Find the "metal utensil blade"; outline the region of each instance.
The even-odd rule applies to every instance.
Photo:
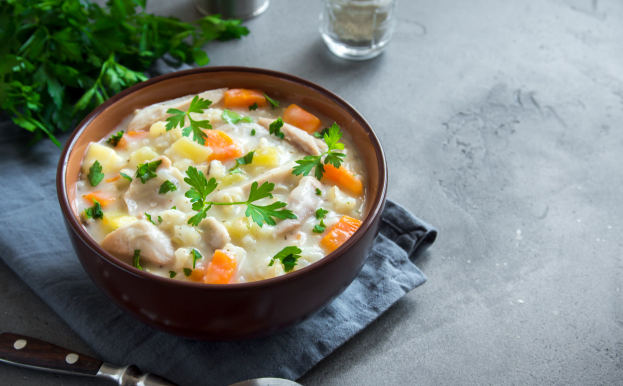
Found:
[[[237,383],[230,385],[231,386],[303,386],[299,384],[299,383],[284,379],[272,378],[260,378],[256,379],[253,379]]]

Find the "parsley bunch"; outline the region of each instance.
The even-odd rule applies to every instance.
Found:
[[[346,155],[338,151],[344,149],[344,144],[339,142],[338,142],[342,136],[339,126],[335,122],[324,135],[324,140],[328,147],[328,151],[316,156],[307,156],[302,159],[295,161],[298,165],[293,168],[292,174],[297,175],[301,175],[308,176],[315,167],[315,176],[320,181],[324,173],[324,165],[328,164],[330,164],[339,169],[344,156]],[[324,155],[324,164],[323,166],[323,157]]]
[[[248,30],[240,25],[241,20],[222,20],[217,16],[207,16],[191,23],[183,22],[175,18],[152,15],[145,12],[146,0],[111,0],[103,7],[85,0],[0,0],[0,94],[0,109],[7,112],[16,124],[31,132],[33,142],[47,136],[60,147],[54,135],[57,130],[66,131],[91,110],[116,93],[146,79],[143,74],[156,59],[168,53],[179,63],[183,62],[204,65],[210,60],[202,48],[210,39],[226,40],[247,35]]]
[[[270,225],[276,225],[274,218],[283,219],[297,219],[296,215],[292,211],[285,209],[280,209],[287,205],[286,203],[279,201],[263,206],[253,203],[264,198],[272,198],[272,192],[275,186],[273,183],[265,182],[259,187],[257,182],[253,182],[250,191],[248,200],[239,202],[217,202],[207,201],[207,196],[215,190],[218,185],[214,177],[208,181],[201,171],[194,167],[190,166],[186,172],[187,176],[184,180],[192,188],[184,194],[192,201],[192,209],[199,212],[189,219],[188,223],[194,226],[198,226],[201,221],[207,217],[208,210],[214,205],[246,205],[247,209],[245,213],[246,217],[251,217],[253,221],[261,227],[266,223]]]

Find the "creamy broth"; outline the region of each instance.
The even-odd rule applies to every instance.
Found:
[[[282,100],[276,108],[258,91],[217,89],[204,92],[198,96],[213,103],[201,113],[189,113],[193,121],[208,121],[212,128],[204,128],[207,138],[203,146],[191,134],[186,137],[183,128],[191,126],[188,117],[183,118],[182,125],[166,130],[172,115],[166,112],[172,107],[186,113],[194,94],[139,109],[98,142],[91,142],[84,156],[75,202],[85,229],[103,248],[121,260],[147,272],[172,279],[216,284],[249,282],[280,276],[303,268],[321,259],[344,242],[358,228],[366,213],[366,172],[361,157],[348,134],[344,130],[339,140],[344,146],[341,166],[337,169],[326,164],[323,178],[318,180],[313,169],[307,176],[292,174],[297,160],[320,155],[328,149],[322,135],[314,135],[335,124],[318,112]],[[274,185],[271,196],[252,203],[261,207],[280,201],[288,205],[277,210],[291,211],[294,218],[273,218],[275,226],[265,222],[260,226],[246,214],[248,206],[244,204],[226,205],[221,204],[248,201],[253,182],[261,188],[266,181]],[[187,194],[193,187],[185,181],[192,167],[218,186],[205,199],[214,203],[197,225],[189,223],[199,212]],[[286,247],[295,247],[301,250],[285,260],[273,259]],[[279,119],[286,121],[279,130],[284,138],[269,132],[270,125]]]

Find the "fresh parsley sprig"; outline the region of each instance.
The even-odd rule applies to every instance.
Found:
[[[285,272],[289,272],[293,270],[298,260],[301,256],[302,250],[295,246],[288,246],[283,249],[274,256],[272,258],[268,266],[273,266],[276,261],[280,261],[283,265]]]
[[[252,163],[253,158],[255,151],[251,151],[244,156],[236,159],[236,165],[232,168],[229,170],[229,174],[243,173],[242,172],[242,171],[239,167],[239,166],[244,165],[248,165]]]
[[[281,219],[297,219],[296,215],[291,211],[283,208],[288,204],[278,201],[271,204],[262,206],[253,203],[259,200],[266,198],[272,198],[272,192],[274,188],[274,183],[264,182],[259,188],[257,182],[253,182],[251,186],[248,200],[237,202],[217,202],[207,201],[207,196],[215,190],[218,185],[215,178],[212,178],[208,181],[201,171],[198,170],[194,167],[190,166],[186,172],[187,176],[184,180],[192,188],[185,193],[192,203],[192,209],[199,212],[188,220],[188,224],[198,226],[201,221],[207,217],[207,211],[214,205],[218,206],[229,205],[246,205],[247,209],[245,215],[252,218],[255,223],[262,227],[264,223],[271,225],[276,225],[274,218]]]
[[[103,179],[105,175],[102,171],[102,167],[100,163],[96,160],[95,161],[89,169],[89,173],[88,173],[87,177],[90,183],[93,187],[97,186]]]
[[[94,204],[93,207],[92,207],[85,209],[85,214],[87,218],[98,219],[103,219],[104,215],[100,204],[97,200],[93,199]]]
[[[281,139],[284,139],[285,135],[281,131],[281,126],[282,128],[284,124],[283,119],[279,118],[273,122],[269,125],[269,134],[273,134],[277,137]]]
[[[297,175],[302,175],[306,176],[310,174],[313,169],[315,169],[314,174],[318,180],[321,180],[324,173],[324,165],[330,164],[337,168],[339,168],[342,162],[342,158],[346,155],[340,152],[340,151],[344,149],[344,144],[339,142],[342,135],[340,128],[336,123],[334,123],[324,135],[324,140],[328,147],[328,150],[317,156],[307,156],[300,160],[295,161],[298,165],[293,168],[292,174]]]
[[[143,184],[152,178],[157,177],[156,171],[159,166],[162,162],[162,160],[158,160],[150,162],[143,164],[139,164],[137,167],[137,172],[135,176],[140,179]]]
[[[271,98],[266,94],[264,93],[263,95],[266,99],[271,105],[272,110],[273,109],[277,107],[279,107],[279,102]]]
[[[180,127],[184,126],[186,118],[189,120],[190,126],[182,128],[182,135],[188,137],[192,132],[193,136],[193,139],[201,145],[205,145],[205,141],[208,136],[202,129],[213,129],[208,120],[195,121],[190,114],[193,113],[202,114],[212,103],[210,100],[204,99],[196,95],[192,100],[187,111],[186,112],[172,108],[167,110],[167,114],[172,114],[172,116],[166,119],[167,123],[165,126],[167,132],[178,126]]]
[[[116,147],[123,136],[124,135],[124,131],[122,130],[118,132],[110,137],[106,142],[110,144],[111,146]]]
[[[245,117],[242,116],[236,112],[231,110],[226,109],[222,112],[221,116],[225,121],[231,124],[236,124],[239,122],[252,123],[253,119],[249,116],[245,116]]]
[[[140,270],[143,270],[139,263],[140,259],[140,250],[134,250],[133,261],[132,266]]]
[[[159,194],[165,194],[168,192],[178,191],[177,190],[177,188],[175,184],[168,180],[167,180],[163,182],[159,189]]]
[[[193,269],[197,268],[196,267],[196,262],[197,260],[202,259],[202,257],[201,253],[197,250],[193,248],[191,252],[191,255],[193,259]]]

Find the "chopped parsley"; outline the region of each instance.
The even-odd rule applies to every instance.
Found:
[[[159,224],[163,222],[163,218],[162,220],[161,216],[158,216],[158,222]]]
[[[137,170],[135,177],[139,178],[143,184],[152,178],[157,177],[156,170],[162,162],[162,160],[157,160],[147,163],[138,165]]]
[[[253,119],[249,116],[243,117],[239,114],[237,112],[230,110],[226,109],[222,112],[221,116],[225,121],[231,124],[236,124],[239,122],[253,123]]]
[[[232,168],[229,171],[230,174],[241,173],[242,171],[239,167],[239,166],[244,165],[248,165],[252,163],[253,158],[255,151],[251,151],[244,156],[236,159],[236,165]]]
[[[191,251],[191,255],[193,259],[193,269],[195,268],[197,260],[202,258],[202,256],[198,250],[194,249]]]
[[[124,131],[122,130],[118,132],[110,137],[106,142],[113,146],[114,147],[116,147],[124,134]]]
[[[264,93],[265,94],[263,94],[266,99],[271,105],[272,109],[276,108],[274,107],[279,107],[279,102],[274,100],[268,96],[268,95]]]
[[[326,227],[322,218],[319,225],[315,225],[313,229],[313,232],[318,233],[322,233],[325,231]]]
[[[316,195],[320,196],[322,195],[322,191],[318,188],[316,188],[315,193]]]
[[[253,129],[251,130],[251,134],[249,135],[254,136],[255,136],[256,132],[256,131],[257,130]]]
[[[98,219],[103,219],[103,211],[101,210],[101,206],[100,204],[97,200],[93,199],[94,204],[93,207],[92,207],[85,209],[85,213],[87,218]]]
[[[283,264],[284,270],[285,272],[289,272],[294,269],[294,266],[297,265],[297,261],[301,256],[302,250],[295,246],[288,246],[273,256],[268,266],[273,266],[274,262],[278,260]]]
[[[192,273],[193,270],[189,268],[183,268],[183,271],[186,277],[189,277]]]
[[[177,272],[173,271],[169,271],[170,278],[174,278],[177,274]]]
[[[132,177],[122,172],[118,173],[124,178],[131,182],[133,181]]]
[[[88,173],[87,177],[90,183],[93,187],[97,186],[103,179],[105,175],[102,172],[102,167],[99,162],[96,160],[93,164],[89,169],[89,173]]]
[[[345,155],[338,150],[344,150],[344,144],[339,142],[338,142],[342,135],[339,127],[335,122],[324,135],[324,139],[328,147],[328,150],[317,156],[307,156],[300,160],[295,161],[298,165],[293,168],[292,174],[297,175],[301,175],[308,176],[315,167],[315,176],[320,181],[324,173],[324,165],[330,164],[337,168],[339,168]],[[325,156],[323,166],[323,156]]]
[[[269,125],[269,134],[273,134],[277,137],[281,139],[284,139],[285,135],[281,132],[281,126],[282,128],[284,124],[283,119],[279,118],[273,122]]]
[[[207,196],[215,190],[218,185],[215,178],[212,178],[208,181],[201,171],[198,170],[194,167],[190,166],[186,172],[187,176],[184,181],[192,187],[184,195],[189,198],[192,203],[192,209],[199,212],[188,220],[188,224],[196,226],[207,216],[207,211],[214,205],[247,205],[245,216],[251,217],[253,221],[261,227],[266,223],[270,225],[276,225],[274,218],[283,219],[297,219],[296,215],[291,211],[286,209],[278,210],[286,206],[286,203],[279,201],[263,206],[253,204],[253,202],[266,198],[272,198],[272,192],[274,188],[274,183],[264,182],[259,188],[257,181],[253,182],[250,191],[248,201],[232,202],[215,202],[207,201]]]
[[[168,180],[167,180],[163,182],[159,189],[159,194],[164,194],[168,192],[172,192],[177,190],[177,188],[175,184]]]
[[[248,107],[249,111],[256,110],[257,110],[259,106],[258,105],[256,101],[255,103],[254,103]]]
[[[146,213],[144,213],[146,217],[152,224],[157,226],[157,225],[152,219],[151,215],[145,212]]]
[[[323,137],[324,139],[324,135],[328,133],[329,129],[330,128],[326,128],[319,132],[315,132],[313,133],[314,137],[322,139]]]
[[[143,270],[139,263],[140,257],[140,250],[134,250],[133,261],[132,266],[140,270]]]
[[[172,116],[166,119],[167,123],[165,126],[167,132],[178,126],[181,127],[185,124],[185,119],[188,118],[190,126],[182,128],[182,135],[188,137],[192,132],[193,136],[193,140],[197,142],[201,145],[205,145],[205,139],[207,138],[207,134],[201,128],[210,129],[213,127],[209,124],[209,120],[196,121],[192,119],[190,114],[193,113],[201,114],[213,103],[209,100],[201,98],[198,95],[193,98],[187,111],[187,112],[172,108],[167,110],[167,114],[172,114]]]
[[[176,210],[176,206],[172,206],[174,207],[171,207],[171,210]]]
[[[318,210],[317,208],[315,215],[317,219],[321,219],[325,218],[325,217],[328,212],[328,211],[321,208],[319,208]]]

